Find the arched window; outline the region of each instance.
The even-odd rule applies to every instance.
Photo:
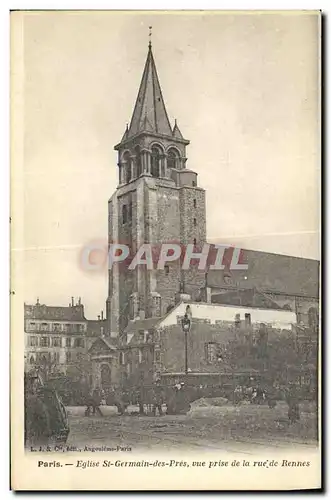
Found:
[[[160,169],[161,163],[161,149],[155,146],[152,148],[151,161],[151,172],[152,176],[156,177],[160,177],[161,167]]]
[[[32,355],[30,358],[30,365],[34,365],[35,361],[34,362],[34,358]]]
[[[136,159],[137,177],[138,177],[143,173],[142,166],[142,160],[140,148],[139,146],[136,146],[135,151]]]
[[[312,330],[316,330],[318,326],[319,321],[317,309],[315,307],[311,307],[308,311],[308,322],[309,326]]]
[[[127,152],[126,152],[123,157],[124,166],[125,170],[125,182],[128,183],[130,182],[132,177],[131,172],[131,161],[130,154]]]
[[[174,168],[178,168],[178,163],[179,156],[177,150],[176,150],[173,148],[172,148],[168,151],[167,164],[168,168],[170,169]]]

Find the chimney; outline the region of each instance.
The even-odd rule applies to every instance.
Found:
[[[71,297],[71,306],[74,307],[74,297]]]
[[[37,299],[36,305],[40,305],[39,298],[38,296]]]
[[[81,297],[79,297],[78,300],[78,304],[80,307],[81,303]]]
[[[101,314],[101,320],[105,319],[104,318],[104,314],[102,309]]]
[[[98,320],[99,322],[100,320],[100,315],[97,316]]]

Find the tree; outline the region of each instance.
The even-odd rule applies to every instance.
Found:
[[[287,384],[288,380],[309,370],[312,371],[317,370],[317,359],[318,345],[314,338],[306,328],[299,336],[296,327],[291,331],[277,329],[261,324],[258,330],[254,331],[249,327],[238,326],[234,328],[234,334],[233,339],[229,341],[224,358],[233,371],[257,371],[271,382],[276,380]]]

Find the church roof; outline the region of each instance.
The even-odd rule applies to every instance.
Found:
[[[140,330],[148,330],[153,328],[164,318],[158,317],[151,317],[153,318],[142,319],[144,320],[140,319],[134,321],[130,321],[127,326],[125,330],[126,333],[134,333],[139,331]]]
[[[125,139],[129,139],[140,132],[145,131],[163,135],[172,136],[172,131],[166,110],[158,77],[155,64],[151,46],[149,46],[147,58],[138,94],[131,121],[128,131],[125,135]]]
[[[241,290],[243,289],[233,290],[229,290],[222,293],[217,294],[213,294],[211,298],[212,303],[217,303],[231,305],[237,305],[257,308],[261,309],[282,309],[279,305],[264,293],[258,290],[253,288],[254,289]]]
[[[105,338],[106,337],[99,337],[99,338],[95,340],[91,346],[88,351],[91,355],[96,354],[100,354],[103,352],[116,351],[117,345],[117,344],[116,340],[109,337]]]
[[[247,270],[209,270],[207,277],[207,286],[214,288],[230,289],[236,287],[243,289],[256,288],[260,291],[278,293],[297,296],[304,296],[318,298],[319,294],[319,261],[315,260],[251,250],[241,250],[241,256],[240,263],[249,265]],[[230,275],[232,282],[227,281],[226,277]]]

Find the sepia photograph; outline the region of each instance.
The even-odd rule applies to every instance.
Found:
[[[186,489],[191,489],[188,475],[214,474],[210,489],[225,488],[216,478],[223,468],[233,469],[233,484],[224,489],[259,489],[258,475],[249,482],[247,469],[273,471],[276,479],[264,488],[277,489],[292,487],[320,487],[321,332],[320,295],[320,71],[321,13],[316,11],[90,11],[19,11],[11,13],[12,232],[11,254],[12,354],[12,412],[14,416],[13,477],[19,489],[57,489],[55,474],[74,474],[61,489],[82,489],[78,475],[108,469],[114,474],[161,474],[167,468],[167,490],[178,487],[177,479],[185,469]],[[31,477],[17,479],[23,463],[31,464]],[[46,472],[52,474],[52,487],[40,478]],[[170,483],[173,468],[178,476]]]

